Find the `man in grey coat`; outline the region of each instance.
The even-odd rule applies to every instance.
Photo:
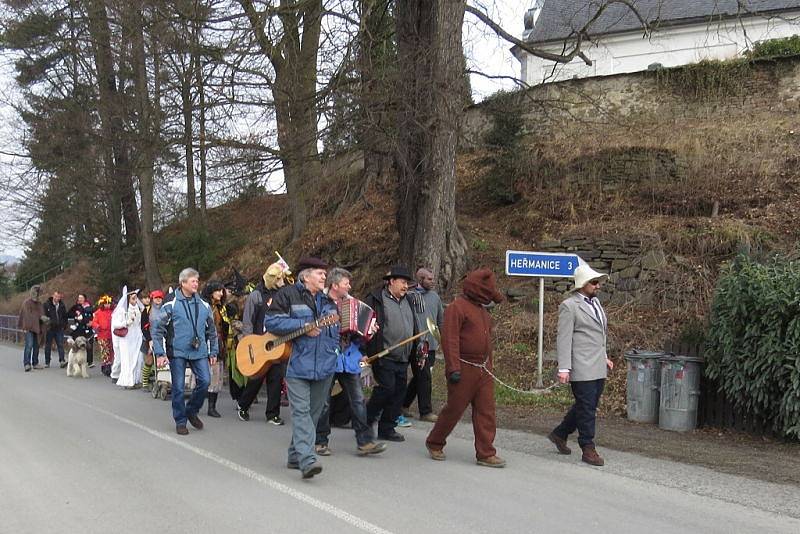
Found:
[[[583,450],[582,460],[590,465],[601,466],[605,463],[597,452],[594,444],[596,411],[603,389],[608,370],[613,369],[613,362],[607,357],[607,317],[597,297],[602,283],[607,275],[594,271],[589,265],[583,264],[576,269],[574,276],[575,283],[572,294],[562,302],[559,308],[559,318],[557,340],[557,349],[559,370],[558,377],[562,384],[570,383],[575,402],[559,425],[548,435],[548,439],[555,444],[560,454],[570,454],[571,450],[567,445],[568,436],[577,430],[579,447]]]

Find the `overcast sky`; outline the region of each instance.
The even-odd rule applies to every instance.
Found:
[[[468,12],[465,16],[463,41],[470,69],[494,76],[519,76],[519,64],[510,52],[510,44],[500,39]],[[0,146],[0,174],[9,172],[9,165],[13,162],[13,158],[3,153],[17,148],[16,131],[18,120],[14,111],[5,105],[14,84],[8,61],[2,61],[0,68],[0,134],[4,142]],[[533,0],[484,0],[481,4],[488,7],[490,15],[514,36],[521,36],[523,29],[523,16],[526,10],[533,5]],[[8,220],[14,220],[27,211],[27,207],[15,205],[6,199],[0,199],[0,255],[22,256],[22,245],[18,242],[21,236],[11,236],[5,229]],[[483,76],[473,74],[470,79],[475,100],[479,101],[501,89],[512,89],[515,85],[510,80],[502,81],[489,79]],[[25,235],[21,239],[30,239],[32,235]]]

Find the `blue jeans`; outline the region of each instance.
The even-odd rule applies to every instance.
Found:
[[[45,362],[48,366],[51,361],[51,346],[53,341],[55,340],[59,358],[59,362],[65,362],[64,338],[64,334],[63,330],[48,330],[46,334],[44,350]]]
[[[23,357],[23,365],[31,365],[35,366],[39,363],[38,359],[39,353],[38,334],[30,331],[26,331],[25,336],[25,341]]]
[[[295,378],[286,378],[292,417],[292,439],[288,451],[288,463],[298,463],[301,470],[305,470],[317,460],[314,449],[316,433],[315,423],[319,420],[321,413],[327,404],[333,377],[333,376],[320,380],[310,380]]]
[[[596,411],[604,387],[605,379],[570,382],[572,391],[575,401],[559,426],[552,433],[566,440],[570,433],[578,431],[578,442],[580,447],[594,446]]]
[[[177,358],[173,357],[169,359],[172,384],[171,394],[173,417],[177,426],[185,426],[187,422],[187,415],[196,415],[202,407],[205,401],[210,380],[209,358],[193,359]],[[191,368],[196,384],[187,404],[184,400],[185,380],[185,372],[187,365]]]
[[[351,411],[351,419],[356,438],[357,445],[362,446],[374,441],[374,434],[371,426],[367,424],[366,408],[360,374],[338,373],[334,377],[339,383],[348,399]],[[329,403],[326,403],[317,423],[316,444],[327,445],[331,431],[329,412]]]

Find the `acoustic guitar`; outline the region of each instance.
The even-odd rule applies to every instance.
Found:
[[[291,340],[308,333],[315,328],[321,328],[333,325],[339,322],[339,316],[334,313],[307,324],[301,328],[283,336],[278,336],[268,333],[261,335],[246,335],[239,341],[236,351],[236,361],[238,369],[242,374],[248,377],[256,377],[263,376],[273,364],[288,360],[291,353]]]

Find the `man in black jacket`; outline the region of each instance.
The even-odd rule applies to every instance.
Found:
[[[415,334],[417,330],[414,310],[407,295],[409,282],[413,279],[408,269],[403,266],[395,266],[383,279],[388,283],[369,294],[364,302],[375,310],[379,330],[369,343],[367,349],[368,354],[373,355]],[[373,364],[373,373],[377,384],[367,405],[367,416],[368,424],[372,424],[380,417],[378,425],[378,438],[389,441],[402,442],[405,438],[395,430],[396,421],[401,413],[401,407],[406,391],[406,381],[409,358],[414,348],[410,343],[396,348]]]
[[[45,315],[50,319],[49,324],[45,339],[44,353],[45,355],[45,367],[49,367],[51,360],[51,348],[53,341],[55,341],[58,353],[60,366],[62,368],[66,367],[64,343],[64,333],[67,326],[67,311],[62,299],[62,293],[56,290],[44,305]]]

